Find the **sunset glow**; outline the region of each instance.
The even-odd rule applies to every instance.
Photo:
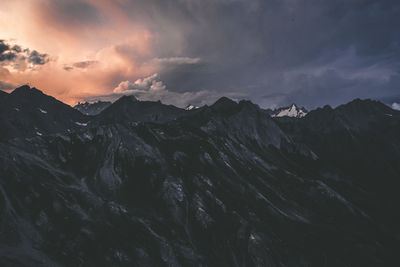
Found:
[[[102,99],[114,100],[121,96],[121,86],[126,86],[124,93],[134,94],[141,99],[158,100],[180,106],[190,103],[197,105],[210,104],[219,97],[226,96],[236,99],[249,99],[264,107],[274,107],[295,102],[305,106],[312,107],[327,103],[334,105],[359,97],[385,99],[389,102],[399,101],[398,42],[399,37],[397,27],[399,21],[397,1],[377,2],[366,0],[316,2],[285,0],[280,1],[242,0],[145,0],[101,0],[3,0],[0,9],[0,39],[4,48],[0,66],[0,90],[10,91],[19,85],[27,83],[69,104],[74,104],[78,101]],[[160,90],[150,90],[151,82],[148,87],[136,88],[135,82],[155,76]],[[15,45],[22,50],[15,55],[12,49]]]
[[[123,7],[111,1],[79,1],[75,2],[47,1],[6,1],[0,10],[0,35],[6,44],[10,46],[17,45],[24,49],[34,50],[47,55],[48,59],[47,63],[34,65],[30,64],[17,65],[14,61],[4,62],[1,67],[0,80],[11,85],[8,89],[12,89],[16,86],[27,83],[44,91],[69,104],[73,104],[81,100],[95,96],[111,94],[121,81],[132,81],[149,76],[160,71],[162,67],[158,59],[156,47],[160,41],[159,33],[150,31],[145,24],[131,19],[124,11]],[[178,55],[179,43],[175,51],[174,55]]]

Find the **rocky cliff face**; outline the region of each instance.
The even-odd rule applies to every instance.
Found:
[[[304,118],[272,118],[254,104],[244,101],[237,103],[223,97],[212,106],[186,111],[156,102],[139,102],[124,97],[95,117],[87,117],[86,126],[40,135],[4,139],[0,144],[0,264],[6,266],[282,266],[390,266],[399,263],[398,257],[400,233],[397,227],[399,220],[398,178],[400,174],[400,113],[375,102],[358,100],[335,109],[326,108],[313,111]]]
[[[112,104],[111,102],[105,101],[96,101],[98,102],[88,103],[90,102],[78,103],[78,104],[73,107],[78,110],[82,113],[86,115],[97,115]]]

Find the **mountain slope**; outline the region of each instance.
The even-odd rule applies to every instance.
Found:
[[[301,120],[289,117],[272,118],[262,109],[248,101],[235,102],[227,98],[221,98],[216,103],[189,112],[155,102],[138,102],[130,96],[120,99],[89,122],[88,126],[75,131],[31,138],[16,138],[0,143],[0,168],[3,172],[0,178],[0,265],[11,266],[53,265],[68,266],[337,266],[395,266],[399,264],[400,233],[396,227],[399,201],[386,205],[389,199],[396,200],[397,195],[387,196],[397,189],[398,172],[389,171],[378,177],[363,171],[363,164],[370,164],[367,158],[389,152],[384,161],[376,161],[376,167],[396,170],[399,158],[397,113],[386,115],[387,110],[375,102],[357,102],[333,109],[326,108],[312,112]],[[367,148],[352,169],[342,159],[354,149]],[[392,151],[384,146],[381,151],[369,150],[371,138],[380,133],[385,140],[377,144],[393,143]],[[384,191],[368,184],[373,178],[393,187],[393,191]],[[342,134],[346,131],[354,136],[354,146],[343,145]],[[362,172],[366,181],[357,179]]]
[[[27,264],[32,258],[40,262],[56,262],[63,265],[75,265],[83,262],[88,265],[177,265],[215,264],[229,266],[238,264],[247,266],[277,264],[292,266],[300,261],[319,266],[328,258],[331,264],[350,263],[379,265],[389,258],[392,249],[389,236],[380,232],[362,211],[339,193],[322,178],[305,175],[274,148],[260,150],[250,149],[233,139],[189,131],[186,127],[143,124],[135,127],[109,126],[63,137],[38,137],[31,141],[14,142],[7,148],[2,148],[1,167],[13,174],[2,179],[3,198],[6,204],[2,219],[8,237],[2,241],[12,251],[27,256],[22,247],[15,246],[21,238],[31,253],[26,262],[9,254],[4,258]],[[381,256],[370,255],[369,250],[376,250]],[[363,195],[356,188],[348,187],[359,195]],[[15,163],[10,158],[18,158]],[[337,218],[331,214],[341,214]]]
[[[4,140],[17,137],[29,137],[39,135],[43,135],[77,129],[79,128],[79,123],[84,123],[88,121],[88,117],[80,113],[80,112],[48,95],[43,94],[40,90],[24,85],[16,89],[8,95],[7,95],[0,108],[0,121],[3,127],[2,131],[0,131],[0,140]]]
[[[4,100],[5,98],[6,100],[6,98],[8,95],[9,94],[1,90],[0,91],[0,102]]]
[[[312,164],[312,168],[325,168],[332,173],[340,171],[342,176],[348,176],[347,180],[366,192],[374,192],[367,204],[376,221],[384,221],[386,230],[395,232],[399,236],[396,226],[400,221],[400,215],[390,211],[396,209],[400,199],[397,193],[397,189],[400,184],[400,137],[400,112],[391,109],[380,102],[357,99],[349,103],[333,109],[328,106],[310,112],[303,120],[293,120],[281,118],[277,120],[284,131],[298,144],[303,144],[308,147],[320,157],[318,165]]]

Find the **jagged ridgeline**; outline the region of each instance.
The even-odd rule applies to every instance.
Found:
[[[88,115],[96,115],[100,113],[105,109],[112,104],[111,102],[107,101],[96,101],[91,103],[89,102],[79,103],[73,107],[78,110],[82,113]]]
[[[102,102],[81,104],[74,109],[34,88],[23,86],[8,94],[0,92],[0,266],[399,266],[400,236],[400,197],[398,193],[400,172],[400,113],[376,101],[358,99],[336,108],[326,107],[307,112],[294,105],[279,111],[288,115],[270,117],[271,113],[248,101],[235,102],[223,97],[211,106],[182,109],[159,102],[139,101],[131,96],[125,96],[113,103]]]

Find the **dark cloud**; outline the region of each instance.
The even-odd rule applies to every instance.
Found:
[[[400,15],[400,2],[396,0],[236,0],[147,0],[91,1],[43,0],[34,5],[35,13],[43,24],[57,29],[56,33],[60,32],[83,38],[94,46],[93,51],[110,46],[123,62],[131,62],[134,70],[147,67],[153,64],[161,67],[148,72],[158,72],[168,92],[181,94],[186,92],[193,93],[206,91],[213,95],[241,95],[265,107],[276,105],[286,105],[294,102],[308,108],[326,104],[336,105],[355,97],[364,97],[392,99],[400,94]],[[114,88],[120,85],[130,87],[138,77],[135,71],[116,71],[109,74],[107,85]],[[142,48],[138,40],[127,42],[130,27],[133,31],[144,28],[149,34],[149,47]],[[97,40],[97,35],[103,31],[108,33],[110,29],[120,29],[121,39],[107,34],[107,41]],[[73,68],[84,69],[94,65],[90,60],[63,66],[68,71]],[[0,53],[21,53],[13,49],[5,42],[0,42]],[[30,59],[32,52],[25,51],[29,63],[46,63],[46,57]]]
[[[102,18],[104,19],[101,14],[95,6],[90,4],[84,0],[76,0],[72,1],[66,0],[43,0],[36,6],[39,16],[43,18],[46,21],[52,21],[52,26],[68,30],[70,26],[76,26],[81,29],[90,25],[100,25],[103,23]]]
[[[0,54],[1,54],[6,51],[9,50],[9,46],[3,41],[5,40],[0,40]]]
[[[118,3],[135,20],[146,25],[150,25],[150,29],[161,36],[155,48],[160,58],[187,57],[201,59],[203,64],[169,67],[159,72],[170,91],[196,91],[204,89],[217,91],[240,92],[247,94],[250,99],[262,105],[270,105],[266,95],[273,95],[273,100],[279,104],[288,104],[293,101],[303,105],[314,106],[328,103],[334,104],[352,97],[378,97],[382,95],[398,94],[400,86],[399,81],[390,80],[390,75],[395,75],[400,69],[400,32],[397,25],[400,25],[400,2],[392,0],[383,1],[365,0],[335,0],[329,1],[311,0],[207,0],[201,1],[183,0],[179,1],[168,0],[122,1]],[[178,46],[175,40],[183,40]],[[279,94],[287,97],[275,97]]]
[[[180,57],[170,57],[168,58],[156,58],[155,61],[161,64],[166,65],[187,65],[198,64],[202,61],[201,60],[200,58]]]
[[[98,61],[88,60],[90,61],[83,61],[74,63],[73,66],[77,68],[81,68],[84,69],[89,67],[98,63]]]
[[[87,61],[82,61],[73,63],[72,66],[68,65],[64,65],[63,68],[64,70],[69,71],[73,70],[74,68],[85,69],[86,69],[90,67],[99,63],[98,61],[94,60],[89,60]]]
[[[15,44],[12,45],[3,40],[0,40],[0,62],[2,62],[2,66],[10,66],[14,69],[21,71],[23,71],[30,67],[28,66],[29,62],[32,65],[43,65],[50,61],[49,55],[42,53],[37,52],[39,51],[33,50],[32,51],[28,48],[23,48],[19,45]]]
[[[22,52],[22,48],[18,45],[14,45],[12,48],[12,50],[13,50],[18,53]]]
[[[29,55],[27,59],[29,63],[31,63],[35,65],[42,65],[46,64],[49,60],[49,58],[47,54],[42,54],[36,51],[37,50],[32,50]]]
[[[4,53],[0,54],[0,61],[11,61],[15,59],[17,57],[15,53],[9,52]]]
[[[16,54],[10,51],[10,47],[4,40],[0,40],[0,62],[5,61],[10,61],[14,60],[17,56]]]

